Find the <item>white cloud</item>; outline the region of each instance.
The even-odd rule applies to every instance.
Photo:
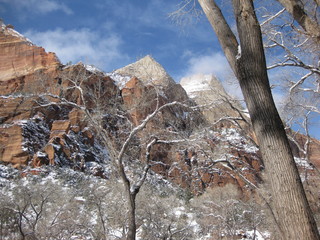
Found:
[[[58,3],[54,0],[22,0],[24,1],[18,0],[0,0],[0,2],[10,4],[16,9],[30,12],[34,12],[44,14],[54,11],[62,11],[67,14],[73,14],[72,10],[62,3]]]
[[[186,51],[184,55],[182,55],[186,58],[190,58],[187,60],[188,66],[185,76],[202,73],[203,74],[213,74],[219,78],[223,78],[229,74],[230,70],[228,63],[225,58],[221,53],[211,53],[213,54],[194,56],[191,51]]]
[[[55,30],[43,32],[38,32],[31,30],[23,34],[36,44],[45,48],[47,52],[55,52],[61,61],[64,63],[71,61],[74,63],[81,61],[87,64],[92,64],[106,71],[112,71],[116,63],[122,60],[127,60],[128,56],[120,51],[120,46],[122,42],[121,38],[114,34],[104,35],[86,28],[74,30],[64,30],[59,28]]]

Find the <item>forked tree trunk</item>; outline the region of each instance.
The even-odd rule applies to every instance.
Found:
[[[255,14],[252,0],[233,0],[233,4],[237,25],[241,47],[237,53],[232,56],[228,54],[238,47],[233,44],[234,41],[227,38],[225,34],[232,35],[230,27],[220,23],[226,22],[223,16],[216,15],[216,10],[217,6],[213,0],[198,0],[206,15],[214,29],[217,28],[217,24],[225,27],[216,33],[220,42],[228,41],[221,45],[233,70],[239,81],[249,112],[253,126],[260,148],[267,173],[271,183],[271,187],[273,206],[283,238],[287,240],[299,239],[310,240],[315,240],[319,239],[319,233],[305,194],[300,178],[282,122],[274,103],[270,89],[262,41],[260,26]],[[227,50],[230,45],[231,48]]]
[[[124,167],[121,160],[118,165],[120,174],[121,177],[125,188],[125,192],[128,210],[127,215],[126,213],[127,221],[128,231],[126,235],[126,240],[135,240],[136,238],[136,222],[135,218],[136,212],[136,201],[135,203],[137,192],[138,194],[138,188],[137,191],[132,192],[131,189],[131,184],[126,174],[125,175]]]

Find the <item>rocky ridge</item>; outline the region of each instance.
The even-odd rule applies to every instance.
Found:
[[[195,98],[190,99],[180,84],[175,83],[159,63],[149,56],[107,75],[80,63],[72,66],[63,66],[53,53],[46,53],[43,48],[37,47],[11,29],[3,26],[0,34],[1,62],[6,62],[6,54],[13,65],[1,65],[0,71],[1,91],[0,103],[1,107],[0,114],[1,123],[0,130],[0,162],[20,168],[27,166],[37,167],[47,164],[51,165],[66,166],[107,178],[106,168],[110,163],[109,152],[100,141],[95,130],[85,118],[79,108],[59,104],[62,98],[86,108],[97,116],[103,115],[101,123],[109,133],[116,150],[132,128],[138,124],[159,105],[174,101],[195,106],[195,102],[202,105],[207,103]],[[197,95],[206,95],[210,101],[218,101],[210,114],[196,108],[190,108],[178,105],[165,109],[157,115],[135,139],[127,156],[128,162],[143,158],[145,145],[151,137],[172,141],[178,139],[180,143],[157,145],[152,151],[152,171],[196,194],[201,194],[209,187],[225,186],[230,183],[236,185],[246,198],[249,198],[252,190],[245,182],[249,181],[255,185],[262,181],[260,174],[263,168],[258,149],[248,130],[223,121],[221,125],[212,127],[212,123],[223,116],[238,116],[238,112],[226,107],[226,102],[219,102],[221,96],[229,98],[217,81],[211,78],[211,85],[218,90],[219,94],[214,96],[209,89],[199,89]],[[85,93],[83,100],[72,84],[81,82]],[[61,97],[60,99],[48,97],[44,98],[41,94],[50,94]],[[181,84],[187,87],[189,79],[184,79]]]
[[[221,83],[215,76],[211,75],[199,74],[191,76],[182,78],[180,82],[181,86],[185,89],[189,97],[195,101],[197,105],[202,106],[201,110],[208,122],[213,123],[223,118],[232,118],[243,117],[249,120],[244,113],[241,117],[239,113],[244,109],[239,102],[227,94]]]
[[[34,45],[27,39],[12,28],[7,26],[2,23],[0,30],[1,31],[0,38],[1,47],[0,58],[1,65],[0,66],[1,77],[0,82],[0,92],[3,94],[10,94],[19,91],[28,90],[23,86],[26,81],[30,87],[31,82],[34,77],[33,75],[42,71],[46,72],[46,75],[54,75],[55,70],[60,64],[60,63],[57,57],[54,53],[46,53],[42,47],[38,47]]]

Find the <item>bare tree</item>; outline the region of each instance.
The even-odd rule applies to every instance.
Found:
[[[121,111],[121,105],[117,111],[112,112],[102,104],[104,99],[103,75],[100,80],[96,81],[96,85],[92,84],[92,79],[85,69],[81,69],[75,74],[68,74],[62,77],[63,86],[60,95],[56,95],[51,93],[46,93],[39,95],[45,100],[38,106],[45,107],[56,105],[64,105],[75,108],[82,112],[90,125],[97,134],[102,143],[106,148],[117,169],[123,183],[128,208],[127,217],[127,222],[126,239],[134,240],[136,237],[136,197],[145,181],[149,170],[151,166],[150,159],[150,154],[152,147],[156,144],[164,143],[155,135],[147,138],[144,151],[146,155],[139,160],[145,165],[136,176],[132,176],[131,172],[127,172],[129,154],[128,154],[137,139],[138,134],[144,130],[148,124],[166,109],[175,106],[190,107],[187,105],[176,101],[167,103],[160,102],[159,95],[156,90],[155,100],[156,105],[141,122],[136,123],[136,126],[129,124],[132,129],[120,137],[113,138],[108,129],[104,128],[104,116],[109,115],[115,115],[126,121],[130,119],[127,114]],[[171,141],[165,141],[166,145]],[[105,221],[101,218],[102,222]]]
[[[315,43],[309,35],[302,32],[293,25],[291,16],[285,13],[283,9],[272,14],[272,10],[260,11],[265,19],[261,24],[264,40],[264,47],[269,60],[268,70],[273,75],[277,75],[276,81],[271,81],[274,90],[282,93],[287,98],[283,108],[287,109],[293,109],[305,116],[310,110],[314,116],[319,114],[319,80],[320,76],[319,61],[319,44]],[[290,115],[289,117],[290,121],[292,120]],[[287,111],[291,116],[291,113]],[[293,119],[297,119],[295,116]]]
[[[286,9],[293,17],[310,37],[315,38],[316,42],[320,43],[320,26],[316,19],[312,18],[305,10],[303,1],[299,0],[278,0]],[[316,8],[319,7],[319,2],[315,2]]]
[[[309,162],[310,166],[313,166],[310,161],[310,144],[314,141],[311,136],[316,127],[317,123],[315,119],[319,116],[320,101],[319,82],[320,77],[319,58],[319,45],[313,36],[295,26],[292,14],[285,14],[286,7],[279,10],[267,9],[259,11],[264,19],[260,25],[262,30],[264,41],[264,46],[269,64],[268,68],[270,75],[276,75],[277,77],[271,80],[273,91],[283,94],[281,104],[278,103],[279,110],[286,127],[288,137],[298,150],[299,155]],[[319,13],[315,2],[307,0],[302,3],[302,1],[277,1],[295,5],[299,2],[298,8],[303,8],[304,13],[317,24],[319,20]],[[304,134],[306,136],[305,141],[301,141]],[[319,171],[315,167],[314,171]],[[306,174],[309,169],[305,169]],[[291,130],[292,128],[296,131]]]
[[[257,237],[258,232],[270,231],[273,228],[268,224],[269,218],[266,212],[265,206],[252,202],[247,202],[240,200],[240,193],[238,188],[231,184],[227,184],[225,187],[209,189],[203,195],[196,197],[191,201],[191,206],[196,209],[200,223],[204,233],[209,234],[216,239],[237,239],[246,235],[251,232],[254,237]]]
[[[217,35],[222,48],[232,69],[239,81],[249,112],[253,126],[260,148],[265,165],[271,181],[273,204],[278,220],[280,227],[282,236],[286,239],[298,239],[302,235],[306,239],[319,239],[319,233],[306,197],[284,128],[282,121],[275,106],[270,88],[260,26],[255,13],[253,2],[249,0],[233,0],[233,6],[240,44],[225,19],[219,7],[214,0],[200,0],[198,1]]]

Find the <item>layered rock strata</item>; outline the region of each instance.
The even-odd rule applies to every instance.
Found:
[[[3,94],[8,94],[28,89],[31,86],[30,81],[34,78],[36,73],[40,74],[43,72],[54,74],[55,70],[59,67],[60,63],[57,57],[54,53],[46,53],[44,48],[36,46],[23,36],[11,28],[9,28],[2,23],[0,31],[0,92]],[[25,82],[28,82],[28,86],[24,88]]]

